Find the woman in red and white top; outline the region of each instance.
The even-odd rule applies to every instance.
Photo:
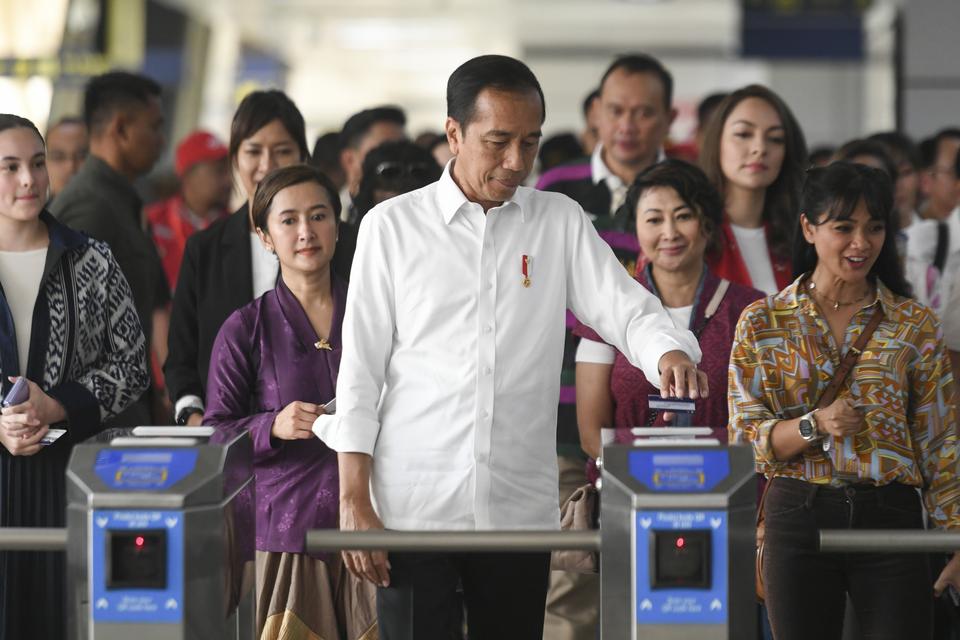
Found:
[[[724,219],[721,229],[721,248],[708,257],[709,267],[720,277],[773,294],[790,283],[792,274],[790,251],[791,235],[796,224],[797,204],[807,159],[807,149],[802,130],[784,101],[768,88],[760,85],[750,85],[732,93],[720,104],[707,125],[700,155],[701,166],[724,200]]]

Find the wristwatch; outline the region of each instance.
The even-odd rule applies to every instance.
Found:
[[[190,417],[195,414],[203,414],[204,410],[196,406],[186,406],[177,413],[176,420],[177,425],[183,426],[186,425]]]
[[[799,434],[807,443],[815,443],[820,437],[817,426],[815,415],[815,409],[801,417],[799,424]]]

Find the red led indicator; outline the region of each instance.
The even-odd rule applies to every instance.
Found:
[[[677,549],[683,549],[685,545],[685,539],[682,537],[678,537],[675,542]]]
[[[143,536],[137,536],[134,541],[137,548],[141,548],[145,545],[145,540]]]

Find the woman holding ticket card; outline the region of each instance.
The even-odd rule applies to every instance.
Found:
[[[758,291],[720,279],[705,265],[705,253],[717,242],[722,208],[718,194],[699,168],[680,160],[666,160],[641,173],[630,188],[626,202],[635,213],[637,239],[649,263],[635,277],[641,284],[659,297],[677,328],[690,329],[698,338],[704,355],[700,367],[706,374],[711,389],[725,389],[730,346],[736,321],[744,307],[764,294]],[[577,414],[582,446],[593,459],[599,455],[604,432],[621,442],[632,443],[631,428],[670,425],[663,412],[650,405],[651,397],[660,393],[623,355],[602,341],[592,329],[581,324],[573,332],[582,338],[576,356]],[[727,406],[725,394],[712,394],[709,398],[684,403],[672,398],[665,400],[664,408],[670,409],[688,404],[692,413],[690,425],[712,427],[716,438],[726,443]]]
[[[0,365],[3,402],[0,421],[0,527],[64,527],[66,505],[64,476],[72,445],[99,432],[102,422],[123,410],[140,396],[149,383],[145,359],[145,342],[128,284],[108,247],[58,223],[43,207],[49,195],[44,141],[32,122],[14,115],[0,114]],[[0,638],[65,638],[65,570],[63,553],[0,553]]]
[[[342,347],[340,330],[346,298],[346,283],[331,269],[337,238],[341,206],[337,190],[325,175],[307,165],[295,165],[270,172],[258,185],[250,212],[262,244],[279,259],[280,277],[275,288],[232,314],[222,326],[213,347],[208,385],[205,423],[228,433],[249,432],[253,442],[256,485],[257,619],[259,638],[363,638],[375,623],[372,585],[362,584],[345,570],[337,554],[305,555],[305,534],[309,529],[338,528],[339,486],[337,454],[312,434],[312,424],[334,397]]]
[[[748,306],[738,324],[729,370],[730,442],[752,444],[758,470],[771,479],[764,498],[765,538],[761,565],[771,625],[777,639],[840,639],[848,594],[865,638],[932,638],[933,595],[960,586],[960,556],[955,555],[940,572],[932,571],[926,554],[826,554],[818,551],[818,529],[923,529],[925,508],[932,523],[943,529],[960,529],[960,480],[957,473],[957,445],[954,383],[938,320],[930,309],[912,300],[896,250],[892,184],[885,172],[865,166],[841,162],[808,171],[801,199],[799,230],[795,242],[795,281],[778,294]]]

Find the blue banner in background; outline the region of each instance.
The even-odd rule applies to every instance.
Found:
[[[777,59],[863,60],[864,56],[863,13],[871,5],[871,0],[742,0],[743,10],[741,24],[741,56]]]

